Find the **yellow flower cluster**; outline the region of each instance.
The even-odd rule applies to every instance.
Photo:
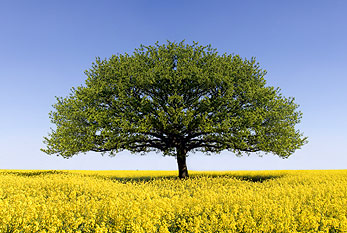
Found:
[[[172,171],[34,171],[2,170],[0,174],[0,232],[132,232],[159,232],[163,233],[174,232],[347,232],[347,170],[285,171],[249,171],[227,172],[190,172],[191,178],[183,180],[176,179],[177,173]]]

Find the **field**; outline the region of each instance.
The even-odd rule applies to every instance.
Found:
[[[138,233],[145,232],[347,232],[347,170],[282,171],[244,171],[222,172],[190,172],[191,178],[186,180],[178,180],[176,171],[52,171],[0,170],[0,232],[134,232]]]

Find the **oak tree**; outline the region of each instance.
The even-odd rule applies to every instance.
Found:
[[[150,46],[141,45],[132,55],[124,54],[114,55],[110,58],[102,60],[98,57],[89,70],[85,72],[87,78],[84,85],[71,89],[70,95],[64,98],[58,97],[50,116],[51,120],[56,126],[44,140],[47,147],[41,150],[49,154],[55,154],[67,158],[82,152],[94,151],[106,153],[111,156],[122,150],[127,150],[134,153],[156,151],[177,158],[179,175],[180,178],[188,177],[186,158],[190,152],[218,153],[225,150],[241,155],[253,152],[270,153],[286,158],[306,143],[307,139],[295,127],[303,116],[293,98],[287,98],[282,95],[279,88],[267,86],[264,78],[266,71],[261,68],[254,58],[248,60],[232,54],[220,54],[210,46],[202,46],[195,42],[191,45],[182,42],[178,43],[168,41],[166,44]]]

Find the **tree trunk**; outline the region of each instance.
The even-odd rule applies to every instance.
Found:
[[[186,150],[184,149],[177,149],[177,161],[178,165],[179,177],[181,179],[187,178],[189,177],[187,168],[186,163]]]

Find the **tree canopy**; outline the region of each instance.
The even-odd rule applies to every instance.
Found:
[[[57,96],[57,103],[53,105],[55,110],[49,113],[51,120],[56,126],[44,140],[47,148],[41,150],[49,154],[55,154],[67,158],[82,152],[95,151],[115,155],[118,151],[127,150],[134,153],[144,153],[152,151],[161,152],[165,155],[177,157],[180,178],[187,177],[186,157],[189,152],[201,151],[205,153],[218,153],[226,149],[238,155],[254,152],[273,153],[285,159],[308,141],[295,127],[303,116],[293,98],[287,98],[282,95],[279,88],[267,86],[264,78],[266,71],[261,68],[254,58],[248,60],[232,54],[219,54],[211,45],[202,46],[195,42],[191,45],[182,43],[169,42],[161,45],[157,42],[154,46],[141,46],[131,55],[126,54],[114,55],[110,58],[102,60],[98,57],[89,70],[85,72],[87,78],[84,85],[71,89],[70,95],[64,98]]]

